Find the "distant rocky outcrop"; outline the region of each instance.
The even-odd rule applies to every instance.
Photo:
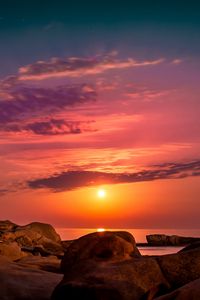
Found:
[[[160,234],[154,234],[150,235],[147,235],[146,237],[148,245],[153,246],[182,246],[190,244],[199,241],[200,243],[200,238],[189,237],[185,237],[174,235],[168,236],[170,235]]]

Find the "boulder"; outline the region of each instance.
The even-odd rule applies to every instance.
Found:
[[[43,246],[48,253],[49,250],[50,254],[52,254],[56,255],[61,256],[65,253],[63,253],[63,248],[61,242],[60,236],[57,234],[55,230],[51,225],[37,222],[36,222],[23,226],[19,226],[15,227],[10,231],[6,231],[2,233],[1,238],[2,241],[13,242],[13,241],[17,242],[20,247],[26,247]]]
[[[17,260],[27,255],[25,252],[21,251],[21,249],[17,243],[15,242],[2,242],[4,243],[0,243],[0,254],[1,256],[5,256],[11,260]]]
[[[185,237],[174,235],[171,236],[163,234],[153,234],[151,235],[147,235],[146,238],[149,245],[154,246],[181,246],[193,243],[194,242],[200,241],[200,238],[189,237]]]
[[[60,266],[60,259],[59,259],[55,256],[42,257],[40,256],[27,256],[22,258],[17,261],[18,265],[32,268],[46,271],[56,273],[61,273]]]
[[[16,226],[17,228],[17,225],[8,220],[2,220],[4,221],[0,221],[0,232],[8,231],[13,230]]]
[[[49,300],[54,287],[58,284],[62,277],[62,275],[49,272],[33,268],[24,265],[22,266],[17,263],[11,262],[5,257],[0,256],[0,299],[3,300]]]
[[[200,276],[200,248],[196,248],[188,251],[172,254],[166,255],[156,257],[158,263],[165,277],[170,284],[172,288],[177,288],[199,278]]]
[[[130,256],[140,257],[141,255],[139,251],[136,246],[135,240],[131,234],[127,232],[118,232],[112,233],[114,232],[105,231],[107,232],[97,232],[86,235],[72,242],[67,248],[63,259],[61,265],[62,269],[64,270],[70,266],[71,266],[76,262],[83,260],[89,259],[98,260],[121,260],[125,259],[130,258]]]
[[[139,252],[136,246],[135,241],[132,235],[126,232],[102,232],[89,234],[74,241],[67,249],[61,264],[62,270],[64,274],[64,278],[54,291],[52,295],[52,300],[70,299],[105,300],[135,300],[148,295],[151,300],[157,294],[161,287],[167,289],[170,287],[168,283],[165,279],[156,259],[151,257],[142,257]],[[155,286],[157,288],[154,294]],[[149,296],[151,293],[151,298]]]
[[[193,281],[170,293],[160,297],[158,297],[154,300],[199,300],[200,298],[200,278],[194,281]]]
[[[190,244],[179,251],[179,252],[183,252],[191,250],[198,248],[200,248],[200,241],[196,241],[198,242],[195,242],[191,244]]]
[[[23,230],[23,229],[26,230],[37,232],[41,236],[46,237],[48,239],[57,243],[60,243],[61,241],[61,239],[59,235],[55,230],[52,225],[38,222],[33,222],[29,224],[24,226],[23,226],[18,227]]]

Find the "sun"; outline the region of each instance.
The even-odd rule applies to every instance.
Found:
[[[97,228],[97,232],[105,232],[105,229],[103,228]]]
[[[104,198],[106,195],[106,191],[103,189],[99,189],[97,193],[98,197],[100,198]]]

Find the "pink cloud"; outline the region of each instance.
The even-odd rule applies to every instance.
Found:
[[[118,59],[111,55],[107,55],[103,56],[97,56],[93,58],[84,58],[72,57],[64,59],[57,58],[53,58],[48,61],[40,61],[20,68],[18,78],[20,80],[40,80],[49,78],[54,77],[80,77],[85,75],[89,75],[100,74],[109,70],[118,69],[123,69],[137,67],[153,66],[164,62],[164,58],[153,60],[148,60],[138,61],[131,58],[124,60]]]

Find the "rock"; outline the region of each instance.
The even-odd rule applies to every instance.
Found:
[[[47,238],[48,239],[57,243],[60,243],[61,241],[60,237],[53,227],[52,225],[38,222],[33,222],[29,224],[24,226],[21,226],[18,228],[23,229],[36,232],[42,236]]]
[[[200,298],[200,279],[196,279],[198,280],[193,281],[170,293],[166,295],[157,298],[154,300],[199,300]]]
[[[198,242],[195,242],[185,247],[178,252],[183,252],[191,250],[198,248],[200,248],[200,241],[196,241]]]
[[[57,273],[61,273],[60,266],[60,262],[62,261],[55,256],[42,257],[40,256],[26,256],[28,257],[24,257],[17,261],[18,265],[27,267],[27,266],[31,268],[38,269],[50,272]]]
[[[65,253],[63,253],[63,248],[61,242],[60,236],[56,233],[55,229],[50,225],[37,222],[35,222],[24,226],[19,226],[15,227],[12,231],[7,231],[3,233],[2,232],[1,239],[2,241],[13,242],[13,241],[17,242],[20,247],[26,247],[43,246],[47,254],[48,251],[50,255],[54,254],[55,255],[61,256]]]
[[[24,265],[22,266],[16,263],[10,261],[4,257],[0,256],[0,299],[3,300],[49,300],[54,287],[58,284],[62,277],[62,275],[48,272],[42,270],[38,270]]]
[[[200,238],[186,237],[179,236],[175,235],[170,236],[163,234],[153,234],[151,235],[147,235],[146,238],[149,245],[158,246],[180,246],[190,244],[194,242],[200,241]]]
[[[8,220],[3,220],[5,221],[0,221],[0,232],[13,230],[16,226],[17,228],[17,225]]]
[[[138,250],[136,246],[135,241],[131,234],[127,232],[118,232],[112,233],[114,232],[105,231],[107,232],[97,232],[86,235],[72,242],[66,250],[64,257],[61,264],[61,268],[65,269],[72,265],[76,262],[87,259],[106,260],[121,260],[129,258],[132,256],[140,257],[141,255]]]
[[[170,287],[168,283],[165,279],[159,266],[156,259],[151,257],[142,257],[139,252],[135,244],[135,241],[131,234],[124,232],[104,232],[100,233],[93,233],[82,237],[76,240],[68,247],[63,260],[61,264],[64,277],[60,284],[57,286],[52,295],[52,300],[72,299],[103,300],[135,300],[151,294],[151,300],[156,295],[161,287],[167,289]],[[156,292],[154,287],[157,287]]]
[[[11,260],[13,260],[13,261],[21,258],[27,255],[25,252],[21,251],[21,249],[17,243],[16,242],[12,242],[8,243],[9,242],[2,242],[4,243],[0,243],[0,255],[5,256]]]
[[[46,249],[41,245],[37,245],[35,246],[24,246],[20,249],[23,249],[21,250],[27,253],[30,253],[35,256],[38,255],[40,255],[44,257],[51,256],[55,254],[55,252],[52,252]],[[63,258],[63,255],[62,256]]]
[[[189,251],[181,252],[174,254],[165,255],[156,257],[156,258],[161,269],[167,280],[170,284],[172,288],[177,288],[199,278],[200,276],[200,247]]]
[[[64,250],[65,251],[66,251],[68,247],[72,244],[73,241],[74,243],[74,240],[64,240],[66,241],[61,241],[62,246]]]

